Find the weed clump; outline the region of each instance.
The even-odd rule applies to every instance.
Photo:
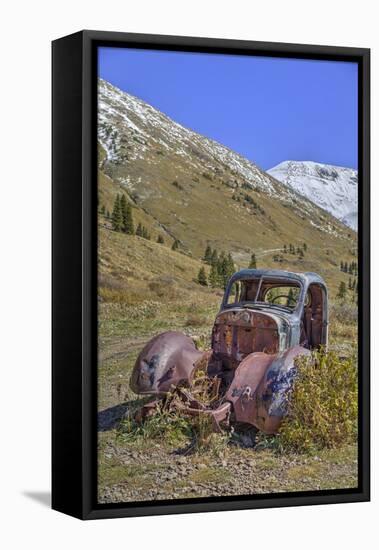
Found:
[[[358,309],[356,305],[351,303],[334,303],[330,305],[329,311],[330,321],[333,322],[337,321],[338,322],[351,325],[356,325],[358,318]]]
[[[276,440],[275,447],[283,451],[312,453],[325,448],[335,448],[355,441],[357,434],[358,398],[357,361],[355,352],[344,358],[340,358],[335,351],[320,350],[312,352],[312,356],[303,356],[297,359],[298,372],[291,391],[288,396],[288,409],[287,414],[283,421]]]
[[[207,368],[208,362],[205,357],[198,365],[195,371],[190,390],[191,397],[194,398],[199,405],[199,414],[193,414],[188,417],[191,427],[192,442],[190,448],[191,452],[211,454],[215,456],[223,456],[230,439],[230,434],[225,431],[221,431],[215,426],[213,418],[210,414],[204,414],[201,410],[203,407],[207,409],[216,409],[221,402],[220,387],[220,381],[216,378],[210,378],[207,373]]]
[[[193,314],[188,317],[185,323],[185,326],[190,327],[199,327],[203,326],[206,322],[206,319],[203,317],[199,315]]]
[[[187,442],[191,436],[191,428],[187,419],[170,410],[169,406],[164,402],[158,405],[155,413],[148,417],[142,422],[136,420],[136,413],[142,404],[140,400],[130,407],[127,414],[121,422],[118,429],[119,435],[126,443],[139,445],[153,441],[161,442],[163,441],[172,446],[182,445]]]
[[[183,387],[170,393],[152,409],[151,413],[142,419],[138,413],[148,401],[138,400],[129,404],[128,412],[118,427],[118,435],[126,443],[136,446],[143,446],[153,441],[172,447],[181,447],[180,452],[184,454],[194,453],[203,454],[210,454],[217,456],[223,455],[230,438],[229,433],[219,431],[215,434],[215,427],[211,416],[202,412],[203,407],[208,408],[216,407],[220,401],[218,380],[206,376],[205,363],[198,366],[191,385],[190,393]],[[198,413],[193,410],[190,414],[184,405],[189,398],[196,400],[199,405]]]

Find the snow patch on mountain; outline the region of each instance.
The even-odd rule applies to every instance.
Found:
[[[133,138],[139,145],[138,150],[128,154],[129,160],[145,159],[145,154],[152,145],[159,145],[177,155],[190,158],[192,164],[196,162],[198,169],[203,170],[210,168],[216,163],[227,165],[231,172],[245,180],[246,184],[253,188],[258,187],[269,194],[276,194],[275,188],[270,177],[253,163],[240,155],[215,141],[200,135],[174,121],[142,100],[122,91],[104,80],[99,79],[98,94],[98,139],[106,152],[108,161],[123,162],[120,154],[122,147],[122,135],[127,127]]]
[[[160,111],[142,100],[117,88],[104,80],[98,79],[98,141],[106,155],[99,157],[99,165],[105,174],[140,198],[146,200],[160,197],[159,186],[150,185],[153,178],[159,177],[162,184],[169,173],[171,181],[190,180],[196,184],[202,182],[214,188],[222,186],[230,190],[230,195],[240,199],[244,190],[253,190],[291,210],[319,230],[328,234],[344,235],[345,228],[326,213],[322,212],[316,203],[301,196],[295,187],[287,186],[246,158],[223,145],[176,122]],[[343,215],[350,215],[352,209],[348,209]],[[276,224],[275,219],[266,223]],[[235,208],[239,205],[236,199]]]
[[[358,192],[358,181],[357,170],[309,161],[285,161],[267,171],[270,175],[298,193],[304,196],[354,230],[357,230]]]

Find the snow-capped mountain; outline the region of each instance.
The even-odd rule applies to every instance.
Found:
[[[358,184],[357,170],[309,161],[285,161],[267,171],[272,176],[300,194],[304,196],[328,212],[348,226],[356,230],[357,226],[358,196]]]

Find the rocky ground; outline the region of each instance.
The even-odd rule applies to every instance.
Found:
[[[315,456],[289,455],[280,455],[269,449],[255,449],[229,445],[219,457],[211,453],[182,455],[181,451],[156,442],[150,442],[143,445],[125,445],[120,442],[120,438],[114,431],[100,434],[99,488],[98,497],[100,503],[109,503],[134,501],[208,497],[212,496],[241,495],[327,489],[351,488],[357,485],[357,461],[356,448],[352,446],[337,450],[323,451]]]

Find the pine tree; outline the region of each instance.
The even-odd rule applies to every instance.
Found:
[[[173,249],[171,250],[175,250],[174,251],[178,249],[179,245],[179,242],[176,238],[173,243],[171,248]]]
[[[218,276],[219,284],[225,289],[230,278],[233,274],[235,272],[235,268],[234,263],[230,252],[227,257],[224,252],[222,252],[219,259],[218,266]]]
[[[125,232],[126,232],[126,211],[127,205],[126,198],[124,194],[123,193],[120,199],[120,205],[122,220],[122,231]]]
[[[101,214],[105,216],[106,212],[106,210],[104,204],[101,208]]]
[[[219,277],[217,268],[217,264],[213,263],[212,263],[210,272],[209,277],[209,283],[212,288],[215,288],[219,286]]]
[[[210,246],[211,245],[207,245],[204,255],[203,259],[206,263],[210,264],[211,263],[212,255],[212,250]]]
[[[130,204],[126,200],[126,199],[125,195],[122,195],[120,203],[122,216],[122,230],[127,234],[133,235],[134,233],[134,225],[132,215],[132,208]]]
[[[284,244],[283,249],[283,253],[286,254],[287,252],[287,246],[288,245]]]
[[[207,280],[206,273],[204,267],[201,267],[199,271],[197,280],[199,284],[203,286],[207,286]]]
[[[135,233],[133,217],[132,212],[132,207],[130,203],[129,202],[127,209],[127,227],[129,234],[133,235]]]
[[[341,281],[339,285],[338,293],[337,294],[337,298],[343,301],[345,300],[347,291],[346,287],[346,283],[343,281]]]
[[[157,239],[157,243],[162,244],[164,244],[164,240],[162,236],[163,235],[159,235]]]
[[[151,239],[151,237],[146,227],[144,226],[142,226],[142,234],[141,236],[146,239],[149,240]]]
[[[304,241],[303,245],[303,249],[305,253],[307,250],[307,245]]]
[[[352,287],[352,282],[351,277],[349,277],[348,284],[349,291],[350,290],[352,290],[353,286]]]
[[[343,273],[344,269],[344,264],[342,260],[340,263],[340,271],[342,271]]]
[[[348,265],[346,261],[344,264],[344,272],[347,273],[348,271]]]
[[[228,260],[226,256],[224,256],[221,262],[220,267],[220,271],[222,288],[224,288],[225,289],[227,284],[228,278]]]
[[[233,259],[230,253],[229,252],[227,259],[227,272],[228,280],[234,274],[236,270]]]
[[[219,255],[217,265],[217,270],[220,282],[224,281],[223,280],[223,270],[225,263],[225,254],[223,250]]]
[[[139,222],[137,227],[136,234],[136,235],[141,237],[143,236],[142,233],[143,233],[142,226],[141,222]]]
[[[217,259],[217,263],[211,264],[214,269],[214,277],[213,275],[213,271],[212,274],[212,280],[216,281],[215,282],[215,286],[223,288],[224,278],[224,270],[226,263],[225,253],[221,252]]]
[[[250,268],[248,269],[256,269],[257,267],[256,261],[256,257],[255,253],[252,253],[251,256],[250,262],[248,267]]]
[[[211,265],[217,267],[218,261],[218,254],[216,249],[214,249],[212,253],[211,260]]]
[[[121,211],[120,198],[118,194],[117,193],[115,200],[112,215],[112,226],[114,231],[121,231],[122,229],[122,215]]]

